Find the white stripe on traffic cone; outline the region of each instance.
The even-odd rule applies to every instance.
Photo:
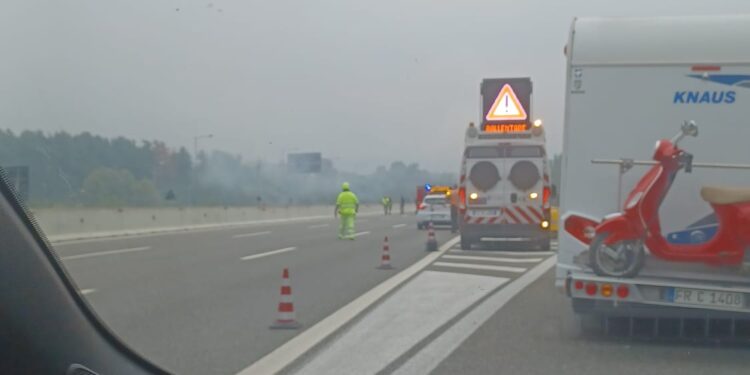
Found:
[[[292,291],[289,276],[288,268],[284,268],[282,278],[282,283],[280,291],[281,296],[278,308],[278,317],[274,323],[269,327],[272,329],[296,329],[300,327],[300,324],[296,321],[294,308]]]
[[[381,265],[377,268],[380,269],[391,269],[393,268],[390,262],[390,253],[388,237],[386,236],[384,240],[381,259]]]

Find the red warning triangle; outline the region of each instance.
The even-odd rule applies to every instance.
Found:
[[[527,113],[521,104],[512,88],[509,84],[505,84],[500,91],[492,106],[486,115],[486,121],[523,121],[527,119]]]

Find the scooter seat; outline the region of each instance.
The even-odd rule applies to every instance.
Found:
[[[732,204],[746,202],[750,202],[750,188],[735,188],[711,186],[703,186],[700,192],[702,199],[710,203],[717,204]]]

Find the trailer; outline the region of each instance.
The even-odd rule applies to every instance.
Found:
[[[566,47],[567,68],[560,210],[559,250],[555,286],[569,297],[574,310],[589,327],[608,328],[613,318],[629,322],[628,332],[641,331],[662,335],[667,329],[680,337],[694,332],[698,336],[734,336],[745,333],[750,339],[750,273],[743,267],[672,261],[656,258],[647,249],[643,268],[636,276],[616,278],[600,276],[593,272],[589,258],[589,245],[586,237],[591,228],[573,219],[583,217],[597,223],[622,211],[627,194],[650,166],[655,142],[672,136],[686,120],[699,125],[700,136],[684,140],[682,146],[694,155],[697,167],[691,174],[679,173],[659,210],[662,232],[670,243],[701,243],[716,235],[717,223],[710,205],[701,199],[700,188],[706,185],[750,187],[750,60],[750,16],[698,16],[692,17],[609,18],[578,18],[573,21]],[[645,329],[636,324],[646,321]]]

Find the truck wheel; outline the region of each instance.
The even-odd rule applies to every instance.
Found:
[[[471,249],[472,241],[468,236],[462,235],[461,236],[460,240],[461,248],[464,250],[469,250]]]

